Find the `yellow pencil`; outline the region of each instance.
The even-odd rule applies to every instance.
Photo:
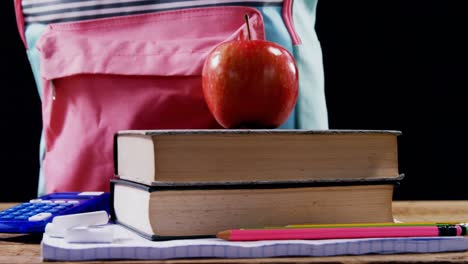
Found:
[[[298,224],[282,226],[272,226],[262,227],[265,229],[274,229],[295,228],[324,228],[347,227],[374,227],[397,226],[422,226],[445,225],[467,225],[468,221],[452,222],[453,221],[441,222],[426,222],[420,221],[422,222],[397,222],[399,223],[392,222],[370,223],[354,223],[332,224]],[[259,229],[257,228],[242,228],[245,229]]]
[[[446,222],[399,222],[397,223],[393,222],[371,223],[362,223],[330,224],[302,224],[288,225],[284,227],[289,228],[314,228],[335,227],[368,227],[391,226],[421,226],[444,225],[452,225],[468,223],[466,221],[456,222]]]

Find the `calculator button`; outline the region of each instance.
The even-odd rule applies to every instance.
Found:
[[[33,199],[28,202],[32,203],[38,203],[42,202],[42,199]]]
[[[70,200],[68,201],[67,202],[67,203],[72,204],[79,204],[79,201],[74,200]]]
[[[19,220],[24,220],[28,219],[28,216],[20,215],[15,217],[14,218],[14,219]]]
[[[53,202],[58,204],[65,203],[67,202],[64,200],[57,200],[53,201]]]
[[[41,203],[45,204],[49,204],[53,202],[49,200],[42,200]]]
[[[41,221],[48,218],[52,216],[52,214],[47,212],[42,212],[44,213],[40,213],[32,216],[27,219],[32,222],[33,221]]]
[[[15,216],[10,215],[6,215],[1,217],[3,219],[11,219]]]

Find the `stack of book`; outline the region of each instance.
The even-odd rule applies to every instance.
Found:
[[[395,185],[403,178],[398,169],[397,138],[400,132],[392,131],[331,130],[319,131],[289,130],[162,130],[152,131],[135,130],[118,132],[115,136],[115,172],[117,179],[112,181],[113,217],[115,221],[152,240],[161,240],[178,238],[213,237],[221,230],[240,228],[253,228],[301,224],[393,222],[392,201]]]

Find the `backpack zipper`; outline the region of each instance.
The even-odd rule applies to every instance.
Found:
[[[301,40],[295,29],[292,11],[293,13],[293,0],[284,0],[283,5],[282,12],[282,16],[285,23],[287,29],[291,37],[293,46],[294,45],[302,45]]]

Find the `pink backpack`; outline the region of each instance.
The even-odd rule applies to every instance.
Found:
[[[309,36],[299,37],[293,27],[292,16],[293,1],[244,1],[240,5],[233,1],[163,1],[107,0],[89,1],[83,0],[69,1],[15,0],[19,28],[28,49],[28,55],[36,77],[42,103],[43,131],[43,161],[41,170],[46,189],[40,189],[39,193],[63,191],[109,191],[109,181],[113,176],[113,134],[119,130],[136,129],[203,129],[220,128],[208,110],[201,90],[201,72],[203,63],[209,51],[222,42],[246,37],[247,31],[244,22],[244,14],[249,14],[253,39],[271,39],[285,46],[296,56],[303,85],[311,75],[318,85],[312,87],[316,92],[302,88],[295,112],[282,128],[327,128],[326,115],[322,83],[321,57],[306,59],[306,51],[299,48],[302,40],[308,41]],[[306,6],[313,1],[297,0],[298,4]],[[304,110],[314,100],[320,102],[308,110]],[[310,21],[312,36],[314,21]],[[310,9],[306,14],[314,16]]]

